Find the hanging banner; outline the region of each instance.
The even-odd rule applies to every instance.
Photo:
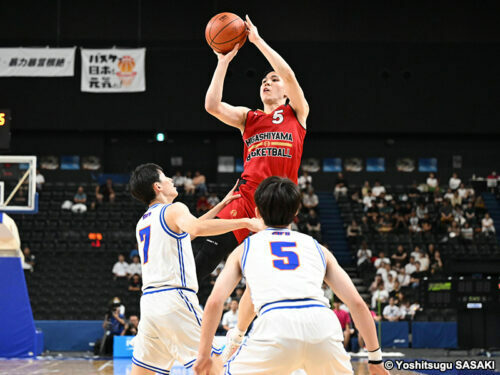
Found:
[[[0,76],[15,77],[51,77],[74,76],[74,67],[75,47],[71,48],[0,48]]]
[[[139,92],[145,91],[145,47],[138,49],[81,49],[82,68],[81,79],[81,90],[85,92],[102,93]]]

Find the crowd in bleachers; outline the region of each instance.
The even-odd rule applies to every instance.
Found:
[[[349,223],[346,228],[348,240],[352,251],[355,256],[359,274],[363,276],[371,294],[370,304],[373,309],[381,305],[383,318],[392,321],[412,318],[418,306],[419,297],[418,293],[421,280],[425,277],[442,277],[448,260],[455,257],[499,256],[500,252],[496,240],[494,223],[487,211],[482,197],[476,194],[473,188],[463,183],[455,172],[445,184],[441,184],[432,172],[427,179],[419,185],[390,187],[377,180],[373,184],[367,181],[360,187],[348,185],[343,176],[339,175],[334,191],[345,222]]]

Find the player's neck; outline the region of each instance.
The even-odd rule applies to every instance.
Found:
[[[271,113],[275,110],[280,106],[284,104],[282,103],[277,102],[273,103],[264,103],[264,111],[266,114],[270,114]]]
[[[157,204],[170,204],[173,202],[173,198],[160,196],[158,197],[157,197],[149,204],[149,208],[150,207]]]

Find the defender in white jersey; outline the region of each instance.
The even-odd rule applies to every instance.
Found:
[[[193,369],[197,375],[208,375],[212,369],[213,361],[210,357],[211,345],[222,312],[223,304],[243,275],[250,293],[257,319],[249,336],[226,364],[223,373],[232,375],[257,374],[288,375],[294,371],[304,369],[308,375],[353,374],[350,359],[343,346],[343,334],[339,323],[321,289],[324,280],[347,305],[362,335],[367,338],[366,342],[369,352],[369,369],[372,374],[388,375],[383,366],[374,323],[369,311],[349,278],[329,251],[317,243],[312,237],[290,230],[289,226],[298,210],[300,203],[300,193],[296,185],[287,178],[271,177],[262,182],[255,193],[256,215],[263,218],[267,229],[247,238],[230,256],[206,304],[203,317],[201,341],[198,356]],[[247,327],[253,317],[248,318]]]
[[[183,203],[172,203],[178,194],[171,179],[166,177],[160,167],[154,164],[145,164],[136,168],[130,179],[131,194],[149,207],[137,224],[136,233],[142,267],[143,293],[141,300],[141,318],[134,346],[132,375],[147,374],[168,374],[176,359],[189,369],[195,361],[201,332],[201,311],[196,294],[198,290],[195,264],[191,246],[192,236],[216,235],[243,228],[256,232],[264,226],[256,219],[222,220],[212,220],[225,205],[239,196],[233,196],[233,190],[213,209],[198,219],[191,215],[188,208]],[[220,354],[220,350],[213,347],[210,352]]]

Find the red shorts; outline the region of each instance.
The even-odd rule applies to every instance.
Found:
[[[255,218],[255,209],[254,194],[258,186],[247,181],[245,184],[240,185],[238,189],[233,194],[241,194],[240,198],[234,200],[224,207],[220,213],[216,216],[222,219],[254,218]],[[247,228],[234,231],[233,232],[239,245],[245,238],[250,234],[249,230]]]

